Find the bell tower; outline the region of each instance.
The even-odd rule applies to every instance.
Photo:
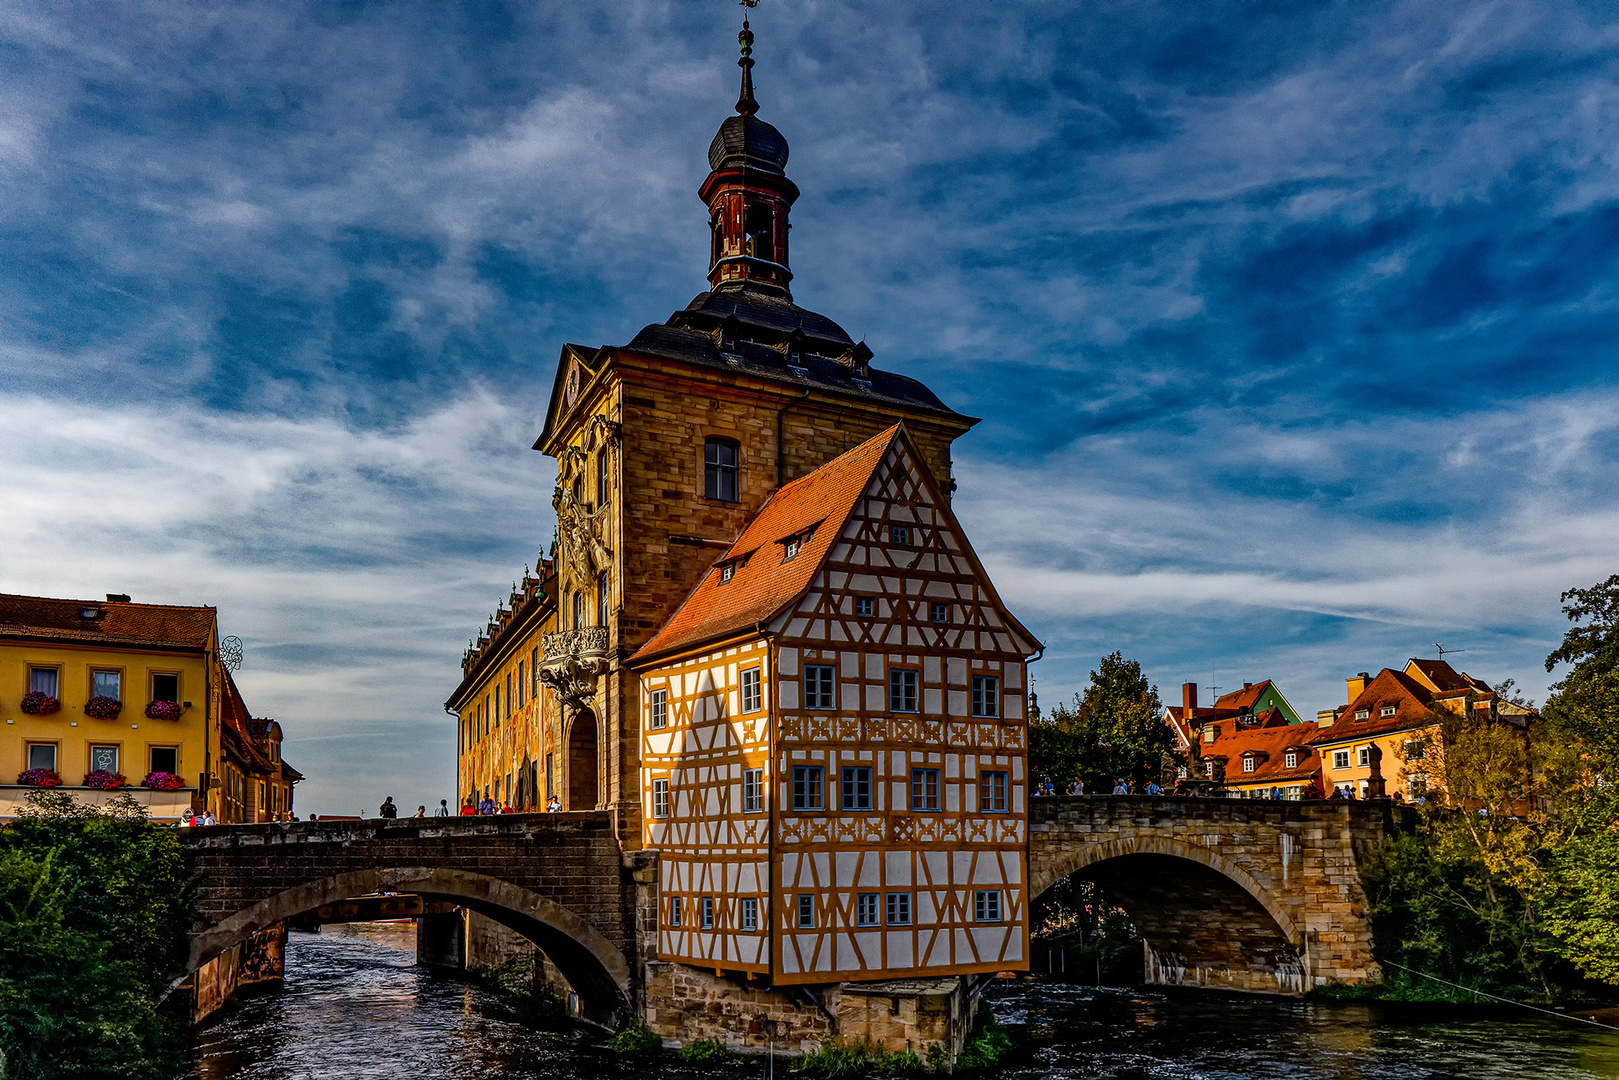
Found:
[[[710,285],[716,288],[727,282],[742,282],[790,297],[787,286],[793,277],[788,264],[789,211],[800,192],[785,173],[789,150],[784,136],[770,124],[758,119],[751,74],[754,62],[751,56],[754,37],[746,19],[738,38],[740,45],[741,88],[735,115],[724,120],[707,153],[711,171],[698,193],[709,209],[711,236]]]

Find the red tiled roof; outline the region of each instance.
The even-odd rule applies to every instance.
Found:
[[[212,607],[192,607],[140,604],[118,601],[60,599],[0,594],[0,638],[13,637],[47,638],[70,641],[203,650],[212,644],[217,610]],[[85,619],[84,612],[94,609],[98,617]]]
[[[732,545],[653,638],[631,658],[641,658],[732,633],[770,619],[807,589],[886,452],[896,439],[904,437],[902,426],[897,424],[808,474],[775,491]],[[780,542],[814,527],[812,534],[792,560],[785,560]],[[734,567],[730,581],[722,582],[719,568],[729,563]]]
[[[253,721],[243,698],[228,669],[221,667],[223,675],[222,689],[221,722],[222,737],[226,750],[244,766],[256,772],[273,773],[274,767],[265,755],[260,751],[252,734]]]
[[[1214,703],[1214,707],[1241,711],[1251,709],[1271,684],[1269,679],[1220,696]]]
[[[1212,743],[1200,744],[1200,757],[1227,757],[1225,776],[1228,784],[1296,782],[1310,779],[1320,771],[1320,757],[1311,744],[1318,734],[1316,722],[1306,721],[1298,724],[1285,724],[1262,727],[1245,727],[1228,734],[1224,732]],[[1241,758],[1250,751],[1263,755],[1252,773],[1242,772]],[[1298,765],[1292,769],[1285,768],[1285,754],[1290,748],[1299,752]]]
[[[1407,674],[1386,667],[1364,687],[1362,691],[1314,741],[1319,745],[1354,739],[1365,739],[1404,730],[1432,726],[1434,693],[1426,686]],[[1382,713],[1385,706],[1394,706],[1395,715],[1384,717]],[[1368,713],[1366,719],[1357,719],[1356,714],[1361,711]]]

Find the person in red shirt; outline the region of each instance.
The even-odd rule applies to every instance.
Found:
[[[478,813],[476,805],[472,797],[469,796],[460,809],[460,815],[464,816],[471,815],[475,815]]]

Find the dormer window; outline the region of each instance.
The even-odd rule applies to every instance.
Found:
[[[1355,711],[1355,720],[1365,720],[1369,719],[1370,713],[1370,709],[1363,709]]]
[[[813,534],[814,526],[779,541],[783,547],[783,562],[793,559],[808,541]]]
[[[1295,751],[1289,751],[1284,756],[1284,764],[1287,769],[1295,769],[1298,765],[1298,753]]]
[[[1258,763],[1257,757],[1252,755],[1245,755],[1242,760],[1243,771],[1246,773],[1251,773],[1255,771]]]
[[[1380,716],[1386,718],[1395,716],[1397,711],[1397,707],[1393,705],[1385,705],[1380,710]]]
[[[784,561],[794,558],[797,554],[801,546],[799,538],[795,536],[785,541],[784,546]]]
[[[735,564],[728,563],[720,567],[720,583],[725,584],[732,580],[734,574]]]

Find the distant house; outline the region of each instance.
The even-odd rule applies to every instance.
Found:
[[[292,810],[293,786],[303,777],[280,757],[281,728],[274,720],[253,720],[221,654],[215,608],[134,603],[127,594],[109,594],[104,601],[0,594],[0,791],[0,819],[16,815],[33,787],[62,786],[86,804],[103,805],[119,790],[132,796],[157,820],[177,820],[186,809],[212,812],[221,823],[262,821]]]
[[[1441,716],[1445,713],[1501,720],[1523,728],[1536,715],[1532,711],[1502,700],[1484,681],[1454,669],[1445,661],[1412,658],[1401,672],[1386,667],[1374,677],[1364,671],[1347,680],[1347,704],[1318,714],[1317,725],[1321,730],[1313,742],[1322,759],[1324,787],[1364,798],[1398,795],[1405,800],[1423,797],[1434,784],[1442,768]]]
[[[1234,797],[1251,798],[1288,798],[1319,797],[1323,792],[1320,758],[1312,742],[1319,732],[1315,721],[1292,724],[1272,722],[1250,727],[1224,729],[1213,741],[1201,742],[1196,763],[1198,780],[1212,781]],[[1274,718],[1280,712],[1271,709],[1265,716]],[[1207,733],[1219,726],[1211,724],[1203,729]]]
[[[1207,766],[1198,763],[1204,758],[1203,748],[1235,733],[1270,727],[1297,725],[1304,721],[1271,680],[1256,683],[1244,683],[1242,688],[1220,696],[1212,706],[1198,706],[1198,684],[1189,682],[1182,685],[1182,705],[1166,707],[1165,719],[1172,732],[1175,753],[1186,762],[1179,779],[1208,779]]]

